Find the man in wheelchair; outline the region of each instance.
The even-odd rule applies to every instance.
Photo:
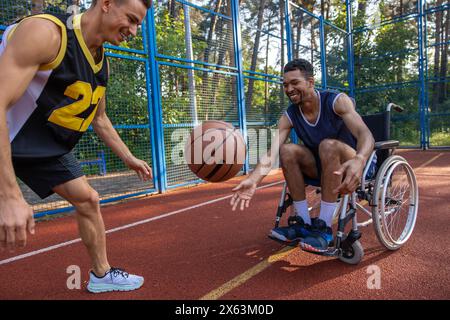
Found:
[[[374,149],[374,139],[371,132],[355,109],[354,103],[346,94],[333,91],[315,89],[313,67],[307,60],[295,59],[284,66],[283,84],[284,90],[291,103],[279,120],[277,133],[270,149],[261,159],[251,174],[232,190],[234,193],[231,200],[232,209],[248,207],[257,186],[269,172],[279,156],[284,176],[292,198],[296,215],[296,223],[283,227],[277,227],[271,230],[270,237],[288,244],[300,242],[300,246],[303,250],[318,253],[326,252],[333,240],[332,223],[334,214],[336,210],[338,194],[352,194],[360,184],[364,168]],[[305,190],[305,184],[321,185],[321,201],[319,218],[311,220],[308,209]],[[290,134],[292,127],[303,145],[285,143]],[[374,175],[377,157],[372,157],[372,162],[367,175]]]

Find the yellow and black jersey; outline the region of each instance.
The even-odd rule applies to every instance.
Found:
[[[49,14],[41,14],[28,17],[24,19],[46,19],[50,20],[60,27],[62,38],[60,50],[55,60],[46,65],[42,65],[23,95],[7,112],[7,122],[13,157],[17,159],[30,159],[56,157],[70,152],[90,125],[96,113],[98,104],[105,93],[108,77],[107,65],[102,47],[101,61],[96,63],[83,38],[81,28],[81,14],[73,16],[64,16]],[[3,52],[20,21],[6,28],[0,47],[0,56]]]

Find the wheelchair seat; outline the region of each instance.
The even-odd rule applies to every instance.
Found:
[[[384,111],[384,112],[368,115],[363,115],[362,118],[365,123],[371,132],[373,136],[376,143],[385,142],[390,140],[390,111]],[[399,145],[399,141],[391,141],[394,142],[385,148],[387,146],[379,144],[375,146],[377,157],[377,168],[379,168],[384,161],[388,158],[389,154],[389,149],[395,147]]]

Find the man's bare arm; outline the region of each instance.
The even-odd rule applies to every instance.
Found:
[[[8,246],[12,250],[17,245],[22,246],[26,245],[26,230],[34,234],[34,222],[31,208],[25,201],[16,180],[12,164],[10,144],[6,118],[7,111],[23,94],[38,70],[40,66],[51,62],[55,59],[60,49],[61,35],[59,28],[53,22],[36,18],[30,18],[20,23],[11,37],[3,53],[0,57],[0,161],[0,247]]]
[[[335,105],[335,112],[341,116],[346,126],[357,140],[356,152],[356,156],[352,159],[344,163],[339,170],[335,172],[335,174],[344,176],[342,183],[333,191],[336,193],[346,194],[354,191],[360,183],[364,167],[374,147],[374,139],[370,131],[360,116],[356,111],[350,98],[344,94],[341,94],[337,99]]]
[[[279,150],[281,145],[286,142],[291,130],[292,126],[286,115],[282,115],[279,120],[278,129],[272,142],[270,150],[266,154],[262,156],[257,165],[250,175],[249,178],[256,182],[258,185],[263,179],[271,170],[273,165],[277,160],[279,156]]]
[[[19,192],[12,166],[11,159],[11,154],[8,130],[6,124],[6,113],[10,106],[14,104],[23,94],[41,65],[51,62],[58,54],[60,45],[61,37],[59,29],[53,22],[42,19],[29,19],[19,24],[11,38],[9,40],[5,50],[0,58],[0,88],[3,88],[0,92],[0,164],[0,176],[2,176],[2,182],[0,182],[0,194],[18,194]]]
[[[284,114],[279,121],[277,133],[272,141],[270,150],[262,157],[257,165],[248,178],[242,181],[239,185],[232,189],[234,193],[230,202],[233,212],[239,204],[241,210],[248,206],[257,186],[271,170],[279,155],[280,146],[287,140],[292,126],[288,118]]]
[[[99,103],[97,112],[92,124],[94,130],[99,137],[122,161],[126,162],[132,155],[128,148],[124,143],[113,126],[105,111],[106,102],[104,97]]]
[[[152,171],[150,167],[146,162],[135,157],[120,137],[118,133],[114,128],[106,113],[106,103],[104,97],[99,103],[96,115],[92,123],[94,130],[101,140],[130,168],[136,171],[141,180],[145,181],[152,178]]]
[[[353,103],[347,95],[341,94],[337,99],[335,103],[335,112],[341,116],[345,124],[350,131],[357,140],[357,144],[356,148],[357,154],[356,156],[360,158],[365,163],[368,159],[374,147],[374,140],[372,135],[370,131],[364,122],[361,117],[356,111],[353,105]]]

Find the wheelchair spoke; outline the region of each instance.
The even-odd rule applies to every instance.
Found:
[[[391,178],[389,190],[389,197],[385,200],[385,204],[388,210],[385,210],[385,217],[387,230],[394,241],[401,241],[407,233],[408,225],[410,194],[408,193],[410,188],[409,181],[405,169],[401,167],[393,172]]]

